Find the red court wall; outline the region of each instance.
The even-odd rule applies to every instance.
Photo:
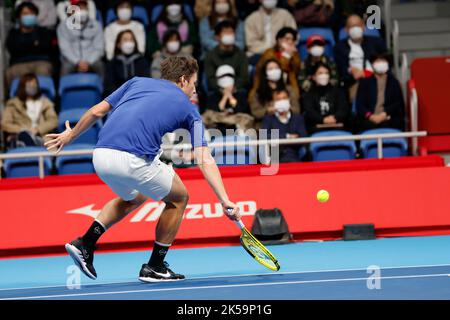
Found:
[[[375,160],[359,160],[347,162],[284,164],[276,176],[260,176],[260,166],[225,167],[221,169],[230,198],[241,206],[244,222],[250,227],[256,208],[281,208],[295,239],[328,239],[339,238],[344,224],[359,223],[374,223],[377,230],[377,235],[386,236],[436,234],[450,234],[450,168],[444,167],[442,159],[437,156],[412,158]],[[0,257],[34,253],[53,253],[62,251],[64,243],[82,234],[105,203],[116,196],[95,175],[57,176],[42,179],[0,179]],[[218,202],[198,169],[182,169],[178,171],[190,193],[190,201],[175,244],[237,242],[239,233],[235,225],[222,215]],[[163,204],[149,201],[107,232],[100,242],[99,248],[135,248],[149,246],[154,239],[154,228]],[[331,197],[327,203],[318,203],[315,196],[319,189],[329,190]]]

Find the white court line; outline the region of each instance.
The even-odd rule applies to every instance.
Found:
[[[356,268],[352,269],[329,269],[321,270],[299,271],[281,272],[271,273],[249,274],[225,275],[218,276],[196,277],[188,278],[185,280],[219,279],[221,278],[240,277],[257,276],[280,275],[302,274],[317,273],[329,273],[336,272],[359,271],[366,271],[368,268]],[[404,266],[384,267],[380,267],[381,270],[392,269],[400,269],[417,268],[446,267],[450,267],[450,264],[443,264],[439,265],[426,265]],[[56,286],[46,286],[26,287],[8,288],[4,288],[0,289],[0,291],[19,290],[42,289],[67,287],[67,285],[58,285]],[[120,284],[131,284],[138,283],[136,279],[136,281],[109,282],[90,283],[84,284],[80,284],[82,287],[87,286],[101,285]]]
[[[100,292],[91,293],[69,294],[34,296],[30,296],[0,299],[1,300],[16,300],[39,299],[59,298],[68,297],[94,296],[103,295],[129,294],[132,293],[156,292],[173,291],[189,290],[208,289],[215,289],[222,288],[243,287],[268,286],[279,285],[302,284],[318,283],[337,282],[362,281],[367,281],[367,277],[362,278],[351,278],[335,279],[315,280],[280,282],[257,283],[229,285],[207,286],[187,287],[152,289],[138,290],[122,291]],[[450,274],[427,274],[425,275],[395,276],[383,277],[374,277],[370,279],[386,280],[395,279],[429,278],[436,277],[449,277]]]

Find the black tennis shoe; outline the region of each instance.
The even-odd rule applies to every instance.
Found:
[[[94,253],[95,247],[92,248],[84,245],[82,238],[78,238],[65,245],[66,250],[72,258],[73,260],[79,267],[84,274],[90,278],[96,280],[97,276],[95,269],[93,265]]]
[[[176,281],[180,281],[186,279],[184,275],[174,273],[169,267],[169,265],[166,261],[161,266],[157,267],[152,267],[147,264],[143,264],[139,274],[139,280],[145,282],[155,282]]]

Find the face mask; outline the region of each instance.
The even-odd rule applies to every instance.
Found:
[[[266,75],[268,80],[276,82],[280,80],[281,78],[282,73],[281,69],[271,69],[266,72]]]
[[[180,42],[178,41],[171,41],[166,43],[168,44],[166,45],[168,52],[173,53],[177,53],[179,50],[180,46]]]
[[[323,55],[324,51],[324,47],[322,46],[314,46],[310,48],[310,54],[315,57],[319,57]]]
[[[178,16],[181,12],[181,5],[177,4],[174,4],[167,6],[166,10],[167,10],[168,15],[172,17]]]
[[[132,15],[132,10],[129,8],[120,8],[122,9],[118,9],[118,16],[119,20],[124,21],[129,21],[131,19]]]
[[[275,8],[277,4],[277,0],[263,0],[262,4],[264,7],[265,8],[270,10],[271,9]]]
[[[230,34],[222,36],[221,41],[223,45],[234,45],[235,43],[235,35],[233,34]]]
[[[274,107],[276,111],[276,112],[280,113],[289,111],[290,107],[290,103],[289,99],[282,99],[284,100],[279,100],[274,102]]]
[[[328,85],[330,77],[330,75],[328,74],[321,74],[317,76],[316,77],[316,81],[317,85],[321,86],[325,86]]]
[[[86,10],[80,10],[79,17],[80,15],[80,20],[82,23],[86,23],[84,22],[88,21],[89,17],[89,12]]]
[[[37,25],[37,16],[33,14],[29,14],[21,16],[21,22],[23,26],[28,27],[33,27]]]
[[[25,89],[25,93],[26,91],[27,96],[31,96],[32,97],[36,95],[38,91],[38,89],[36,85],[34,85],[26,84]]]
[[[353,40],[357,40],[362,38],[363,36],[364,31],[361,27],[357,26],[353,26],[355,27],[350,28],[349,31],[350,38]]]
[[[229,76],[226,76],[219,78],[217,81],[218,86],[223,89],[234,85],[235,81],[233,77]]]
[[[217,14],[221,15],[225,14],[229,12],[230,7],[228,3],[216,3],[215,6],[215,10]]]
[[[121,46],[121,50],[125,55],[129,55],[134,52],[135,48],[135,43],[132,41],[125,41],[127,42],[123,42]]]
[[[383,61],[384,62],[377,62],[373,64],[373,68],[376,73],[379,74],[385,74],[389,69],[389,64],[387,62]]]

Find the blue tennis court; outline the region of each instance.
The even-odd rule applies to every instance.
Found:
[[[0,299],[161,299],[206,300],[217,299],[265,300],[316,299],[450,299],[450,236],[434,236],[432,237],[388,238],[363,241],[306,242],[269,247],[281,263],[281,271],[274,273],[259,265],[239,246],[171,250],[167,259],[173,267],[186,275],[187,279],[181,282],[150,284],[138,282],[137,275],[142,264],[148,260],[149,251],[97,254],[94,262],[99,276],[96,282],[81,275],[81,284],[77,287],[71,276],[75,275],[70,256],[12,259],[0,260]]]

